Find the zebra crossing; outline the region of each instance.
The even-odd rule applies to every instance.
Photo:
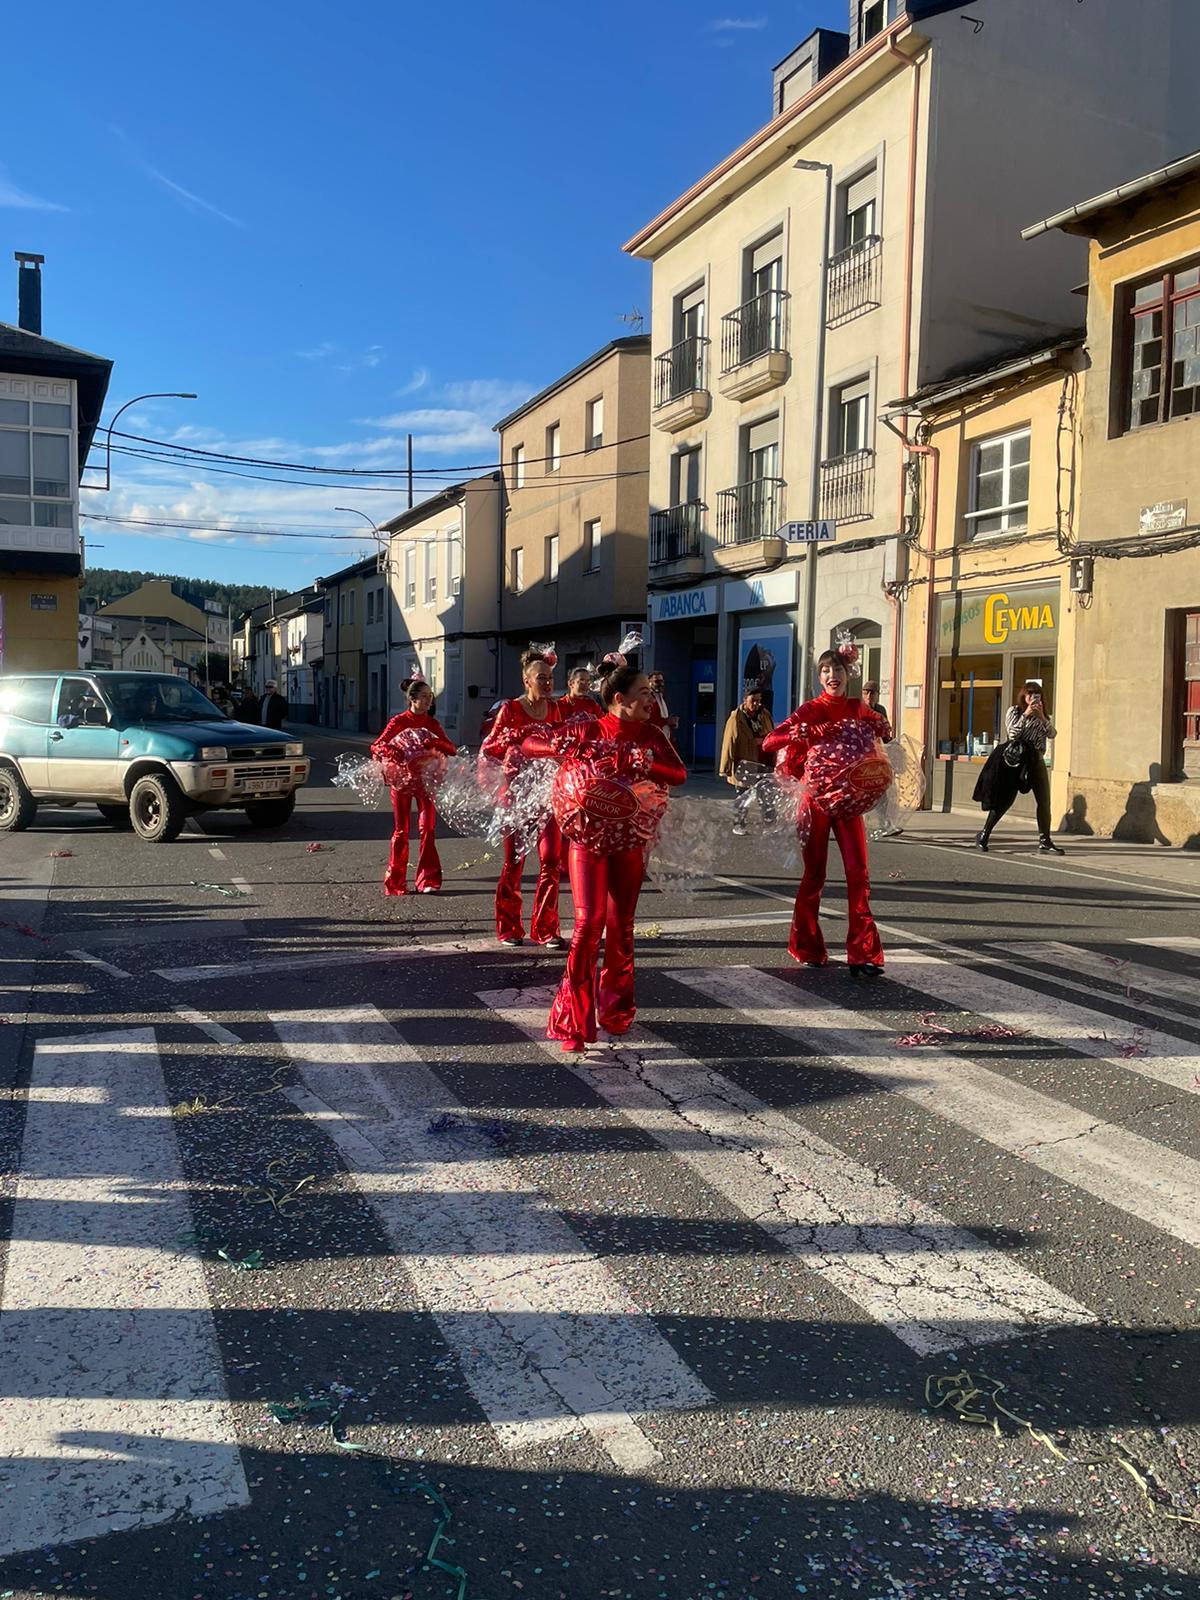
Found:
[[[895,1167],[865,1161],[837,1139],[836,1120],[753,1093],[725,1057],[719,1068],[674,1043],[656,1013],[697,1006],[751,1050],[760,1037],[791,1073],[861,1080],[884,1104],[899,1103],[978,1162],[1006,1160],[1187,1250],[1200,1250],[1200,1162],[1088,1106],[1087,1083],[1065,1097],[1036,1087],[997,1050],[900,1048],[884,983],[861,1010],[835,1000],[843,991],[778,966],[667,963],[642,978],[648,1023],[572,1057],[543,1038],[549,989],[494,986],[477,958],[490,941],[405,946],[402,961],[432,953],[444,973],[459,956],[471,1001],[493,1026],[487,1051],[534,1082],[565,1074],[588,1105],[642,1134],[669,1164],[795,1262],[820,1288],[829,1313],[876,1326],[904,1364],[1096,1324],[1100,1309],[1033,1254],[991,1242],[943,1199],[936,1206]],[[150,1026],[47,1039],[36,1050],[0,1313],[8,1452],[0,1481],[10,1513],[0,1525],[0,1555],[248,1504],[249,1494],[202,1265],[176,1247],[191,1219],[155,1032]],[[404,1013],[372,1004],[314,1007],[310,998],[264,1011],[272,1042],[295,1073],[287,1094],[296,1114],[335,1147],[348,1183],[376,1217],[400,1270],[437,1328],[505,1456],[582,1435],[618,1474],[654,1473],[656,1418],[716,1408],[720,1399],[610,1261],[570,1223],[553,1185],[516,1150],[490,1144],[473,1119],[479,1108],[406,1024]],[[994,960],[966,966],[927,943],[888,953],[899,1006],[945,1005],[1014,1029],[1040,1060],[1075,1063],[1176,1096],[1184,1126],[1200,1084],[1200,999],[1185,972],[1162,984],[1162,956],[1196,961],[1191,940],[1124,945],[1120,963],[1070,944],[1053,946],[1071,999],[1020,980]],[[1126,987],[1170,1000],[1145,1012],[1136,1053],[1129,1050]],[[180,1019],[218,1043],[240,1038],[196,1008],[175,1007]],[[245,981],[245,965],[180,969],[183,983]],[[308,958],[261,967],[303,980]]]

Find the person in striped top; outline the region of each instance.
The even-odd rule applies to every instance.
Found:
[[[1057,732],[1045,707],[1042,684],[1029,678],[1024,683],[1015,704],[1007,709],[1005,720],[1007,747],[1019,758],[1014,760],[1005,752],[997,751],[996,755],[1003,758],[1004,766],[1001,776],[1011,773],[1014,780],[1009,783],[997,783],[989,795],[990,807],[984,827],[977,836],[976,843],[981,850],[987,851],[991,834],[998,822],[1009,810],[1018,792],[1028,788],[1035,796],[1040,853],[1065,854],[1051,839],[1050,785],[1045,760],[1047,740],[1055,738]]]

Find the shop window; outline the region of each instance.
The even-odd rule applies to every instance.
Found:
[[[1129,290],[1126,328],[1121,352],[1128,396],[1124,427],[1131,430],[1200,411],[1200,263],[1164,272]]]
[[[1004,699],[1004,658],[1000,655],[941,657],[938,670],[937,749],[940,756],[986,756],[1003,735],[1003,715],[1007,703]]]
[[[967,539],[1024,530],[1028,527],[1030,429],[1024,428],[999,437],[977,442],[972,448],[969,508],[965,519]]]
[[[1170,714],[1171,745],[1169,770],[1172,777],[1200,780],[1200,611],[1175,613],[1175,624],[1172,631],[1171,668],[1168,690]]]

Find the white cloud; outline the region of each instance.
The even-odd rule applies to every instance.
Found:
[[[350,372],[364,368],[373,368],[379,366],[383,360],[384,348],[381,344],[373,344],[368,346],[361,356],[352,358],[345,363],[339,364],[337,370],[344,372]]]
[[[21,189],[9,178],[7,168],[0,164],[0,208],[8,208],[45,211],[66,211],[66,207],[31,194]]]
[[[496,421],[522,404],[535,392],[533,385],[507,380],[478,378],[450,382],[442,386],[440,395],[452,405],[463,406],[487,414],[489,424]]]
[[[323,341],[312,348],[295,351],[295,355],[300,359],[310,361],[320,360],[332,354],[338,347],[332,341]]]
[[[427,387],[430,383],[431,375],[427,368],[421,367],[414,370],[413,376],[407,384],[395,392],[397,397],[403,397],[417,392]]]
[[[767,17],[745,18],[725,17],[710,21],[706,26],[708,31],[713,32],[748,31],[759,31],[767,27]]]

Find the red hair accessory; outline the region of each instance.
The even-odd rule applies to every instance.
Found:
[[[848,672],[855,667],[859,660],[859,650],[852,637],[848,632],[842,632],[836,635],[837,641],[834,652]]]
[[[528,649],[533,653],[541,656],[552,670],[557,665],[558,657],[552,641],[544,644],[531,641]]]
[[[626,656],[619,651],[613,651],[605,654],[602,659],[602,665],[610,665],[617,668],[625,668],[628,664]]]

